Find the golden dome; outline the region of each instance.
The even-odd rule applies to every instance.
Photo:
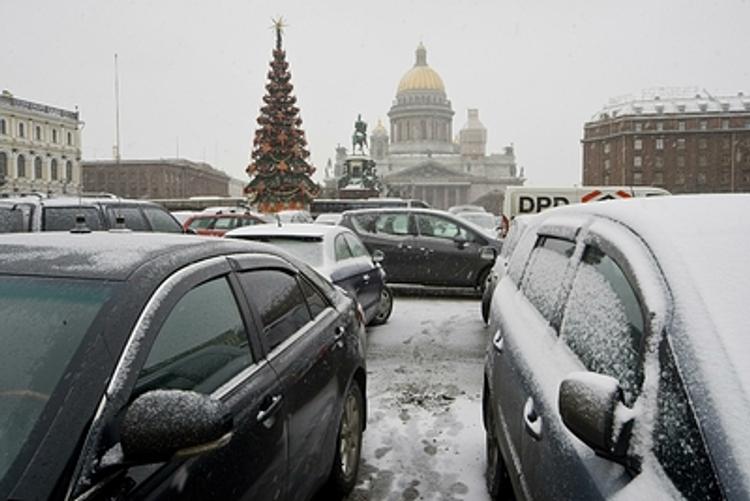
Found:
[[[398,94],[404,91],[421,90],[432,90],[445,92],[445,88],[442,80],[438,73],[428,66],[426,62],[426,50],[421,42],[416,51],[416,61],[414,67],[407,72],[402,78],[398,87]]]

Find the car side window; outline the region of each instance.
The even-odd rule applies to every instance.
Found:
[[[157,389],[172,389],[191,390],[208,394],[214,391],[252,363],[246,330],[235,298],[226,278],[222,277],[204,283],[192,289],[181,298],[171,311],[157,334],[146,361],[140,372],[136,386],[136,393]]]
[[[523,275],[521,290],[547,321],[552,321],[556,310],[562,289],[562,285],[569,260],[575,248],[575,242],[547,236],[540,236],[530,256],[528,265]]]
[[[135,207],[108,207],[107,212],[110,226],[114,228],[118,217],[123,217],[125,227],[133,231],[149,231],[150,229],[147,224],[144,217],[139,208]]]
[[[388,213],[378,216],[376,223],[376,232],[378,233],[399,236],[409,235],[409,214],[399,213]]]
[[[624,393],[626,404],[631,405],[637,396],[643,377],[641,362],[641,345],[643,341],[645,321],[637,295],[626,276],[616,262],[596,247],[590,245],[585,251],[575,277],[563,316],[560,332],[565,342],[580,359],[588,370],[614,377],[619,381]]]
[[[236,218],[230,217],[220,217],[215,220],[214,229],[227,230],[233,228]]]
[[[669,346],[666,341],[662,341],[659,349],[660,371],[657,399],[657,417],[653,433],[654,453],[666,474],[685,499],[719,499],[723,498],[699,429],[677,369]]]
[[[183,230],[180,224],[169,214],[165,211],[159,208],[149,207],[144,207],[143,210],[145,216],[149,222],[153,230],[157,232],[178,233],[182,233]]]
[[[433,237],[451,240],[459,236],[469,240],[470,236],[465,229],[454,222],[438,216],[427,214],[416,214],[417,226],[421,236]]]
[[[299,285],[294,275],[280,270],[268,270],[258,270],[242,273],[240,279],[250,300],[255,304],[260,315],[264,329],[264,333],[269,349],[271,351],[312,319]]]
[[[366,248],[356,236],[348,233],[343,234],[343,235],[350,248],[353,257],[363,257],[361,256],[369,257],[369,254]]]
[[[104,230],[99,211],[93,207],[45,207],[43,214],[43,227],[44,231],[68,231],[74,228],[76,224],[75,221],[78,216],[83,216],[87,227],[93,231]]]
[[[368,233],[373,234],[377,233],[376,224],[378,218],[377,214],[368,213],[364,214],[360,214],[353,216],[350,218],[352,225],[357,232],[361,234],[364,233]]]
[[[328,307],[328,303],[321,293],[303,276],[299,274],[301,288],[306,299],[312,318],[315,318]]]
[[[237,225],[238,227],[245,226],[250,226],[255,225],[260,223],[259,221],[251,217],[242,217],[237,219]]]
[[[335,257],[336,261],[339,261],[351,258],[353,257],[352,253],[345,239],[343,233],[335,236],[334,243],[334,247]]]
[[[188,227],[195,230],[200,229],[204,229],[211,228],[215,218],[196,218],[190,222]]]

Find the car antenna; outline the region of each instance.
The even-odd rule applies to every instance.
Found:
[[[275,213],[275,217],[277,222],[277,225],[278,227],[282,227],[282,222],[280,217],[278,213],[279,212]]]

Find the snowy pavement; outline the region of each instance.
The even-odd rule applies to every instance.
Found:
[[[348,500],[488,500],[484,479],[485,459],[484,431],[481,418],[482,367],[488,332],[481,323],[478,299],[397,296],[389,323],[368,330],[368,426],[364,436],[359,482]]]

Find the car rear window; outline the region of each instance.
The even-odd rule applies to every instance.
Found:
[[[277,246],[302,261],[313,267],[322,266],[324,263],[324,256],[323,241],[321,237],[306,236],[304,237],[279,236],[258,235],[244,235],[233,237],[247,240],[253,240],[268,243]]]
[[[183,231],[182,227],[169,213],[162,209],[157,207],[144,207],[143,211],[152,228],[153,231],[157,232],[178,233],[182,233]]]
[[[86,226],[93,231],[101,230],[105,229],[100,218],[98,210],[94,207],[80,207],[72,206],[70,207],[45,207],[43,214],[43,231],[69,231],[75,227],[76,217],[80,215],[84,217]]]

